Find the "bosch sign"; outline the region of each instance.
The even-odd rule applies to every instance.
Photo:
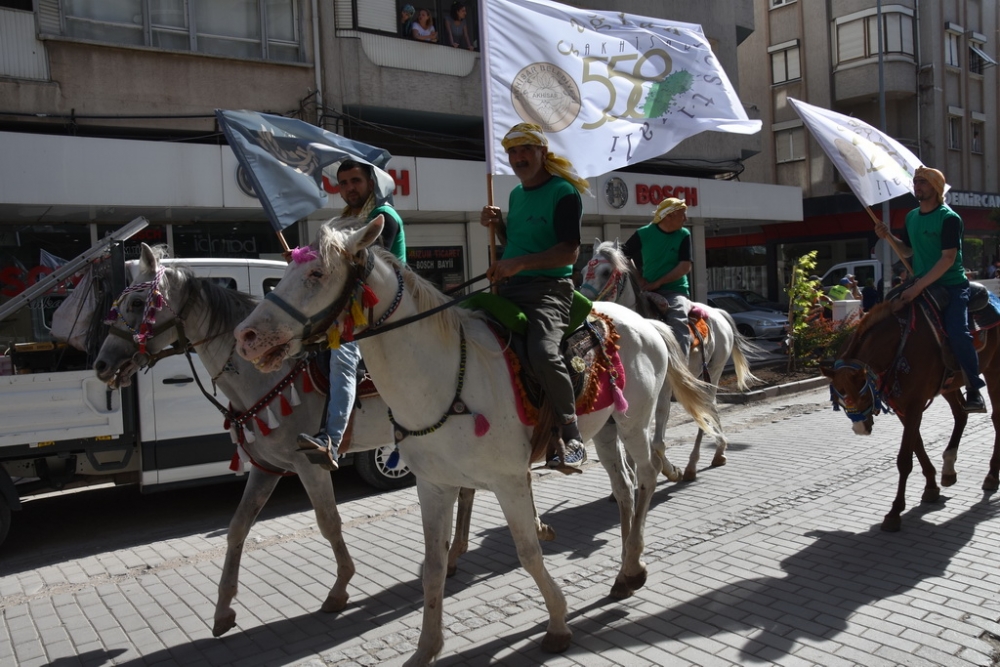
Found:
[[[683,199],[690,208],[698,205],[698,187],[687,186],[649,185],[639,183],[635,185],[636,203],[640,205],[658,205],[662,200],[672,197]]]

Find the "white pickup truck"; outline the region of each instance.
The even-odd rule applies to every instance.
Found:
[[[235,449],[218,410],[207,400],[195,382],[186,357],[180,355],[164,358],[147,371],[138,373],[132,386],[114,390],[98,380],[85,353],[51,341],[42,309],[34,308],[30,318],[35,340],[12,345],[4,356],[7,375],[0,375],[0,544],[8,534],[13,510],[19,509],[21,499],[35,494],[106,483],[135,484],[144,492],[237,479],[228,467]],[[275,285],[285,270],[284,262],[250,259],[183,259],[197,274],[260,297]],[[354,462],[362,479],[380,489],[392,488],[412,483],[412,474],[401,465],[390,469],[385,465],[392,448],[391,441],[383,448],[349,455],[347,463]],[[197,354],[192,356],[202,382],[211,388]],[[120,249],[116,248],[111,261],[122,262]],[[125,284],[114,286],[112,294],[119,294]],[[42,296],[50,308],[54,297]]]

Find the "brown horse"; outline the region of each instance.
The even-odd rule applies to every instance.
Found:
[[[938,337],[922,308],[915,305],[903,306],[898,302],[886,302],[875,307],[864,317],[832,366],[822,370],[830,379],[835,408],[842,407],[853,423],[855,433],[870,436],[875,415],[882,411],[894,411],[903,425],[903,434],[897,458],[899,477],[897,493],[890,511],[883,519],[882,530],[894,532],[900,530],[902,513],[905,508],[905,485],[916,455],[926,480],[921,502],[937,502],[940,496],[940,489],[935,481],[935,469],[925,450],[920,430],[923,413],[938,394],[943,395],[950,405],[954,419],[954,427],[943,457],[942,486],[952,486],[957,480],[955,465],[960,439],[968,420],[959,390],[964,383],[964,375],[960,371],[952,371],[946,363]],[[979,353],[980,365],[993,406],[1000,398],[1000,326],[978,332],[984,344]],[[987,491],[996,490],[1000,484],[1000,439],[995,437],[989,471],[981,487]],[[994,410],[992,418],[996,435],[998,415]]]

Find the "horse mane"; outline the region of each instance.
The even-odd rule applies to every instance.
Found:
[[[606,241],[598,243],[593,252],[593,256],[600,255],[606,256],[615,269],[626,274],[633,274],[635,269],[633,264],[628,259],[618,245],[616,241]]]
[[[408,288],[419,312],[426,311],[450,301],[449,297],[440,292],[437,287],[400,261],[388,250],[376,243],[368,249],[377,256],[402,274],[406,288]],[[329,220],[322,225],[317,236],[316,246],[312,246],[320,255],[325,267],[333,266],[338,256],[347,258],[347,251],[344,241],[347,234],[366,224],[366,220],[356,217],[343,217]],[[462,308],[455,307],[444,310],[432,316],[444,332],[457,332],[462,321],[470,317],[472,312]]]
[[[840,356],[843,358],[850,358],[854,356],[867,333],[880,323],[893,316],[893,304],[890,302],[884,302],[874,306],[861,318],[859,323],[847,342]]]
[[[192,285],[191,298],[194,304],[202,304],[209,315],[207,336],[219,335],[232,330],[253,311],[259,301],[256,297],[215,283],[211,278],[197,278],[189,267],[179,267],[177,272],[184,276],[185,281]],[[196,283],[198,288],[193,288]]]

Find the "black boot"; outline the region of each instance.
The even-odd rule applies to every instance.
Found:
[[[963,406],[964,411],[967,413],[986,413],[987,411],[984,399],[980,393],[979,389],[970,387],[967,391],[965,400]]]
[[[297,437],[297,442],[299,446],[299,451],[303,452],[309,461],[331,471],[339,470],[339,465],[337,461],[337,452],[331,437],[326,432],[321,432],[314,435],[300,433]]]

